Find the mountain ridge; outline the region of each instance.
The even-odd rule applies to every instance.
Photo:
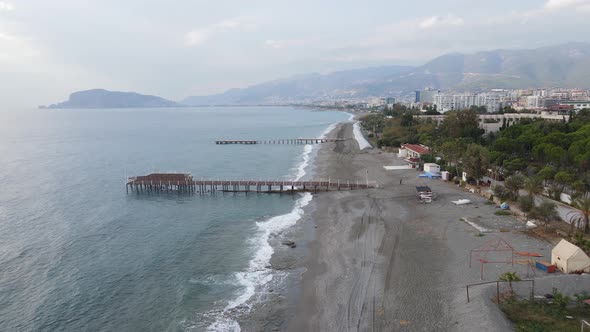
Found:
[[[392,66],[374,67],[343,71],[326,74],[311,74],[294,76],[289,78],[261,83],[245,88],[228,90],[220,94],[205,96],[189,96],[182,101],[187,105],[254,104],[264,104],[298,102],[308,99],[319,99],[329,96],[338,98],[380,96],[400,96],[423,88],[445,89],[461,91],[483,91],[495,88],[513,89],[524,88],[558,87],[569,88],[590,88],[590,43],[573,42],[531,49],[502,49],[483,51],[472,53],[448,53],[435,58],[420,66]]]

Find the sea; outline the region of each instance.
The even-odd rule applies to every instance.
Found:
[[[224,194],[206,195],[125,193],[126,177],[159,172],[191,173],[195,179],[305,179],[313,177],[313,159],[315,147],[308,145],[215,145],[216,139],[264,139],[318,137],[326,134],[337,123],[352,119],[348,113],[288,107],[200,107],[195,108],[141,109],[29,110],[16,111],[0,110],[0,331],[240,331],[237,317],[247,315],[259,297],[255,295],[278,276],[268,263],[274,251],[268,240],[297,223],[312,198],[310,194],[283,195],[271,194]]]

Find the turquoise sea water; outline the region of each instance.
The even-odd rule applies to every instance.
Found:
[[[124,177],[154,172],[190,172],[195,178],[224,179],[294,179],[305,175],[311,148],[296,145],[218,146],[213,143],[216,138],[256,139],[314,137],[322,135],[331,124],[348,120],[349,114],[278,107],[229,108],[208,108],[105,110],[37,110],[0,113],[0,331],[172,331],[238,328],[233,318],[237,309],[255,298],[257,289],[274,277],[267,266],[272,249],[266,240],[271,233],[281,231],[296,221],[310,196],[228,194],[212,196],[147,195],[125,194]]]

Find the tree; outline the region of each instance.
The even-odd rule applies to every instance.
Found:
[[[412,114],[406,113],[401,116],[401,118],[400,125],[403,127],[409,127],[413,125],[414,123],[414,119]]]
[[[368,114],[360,119],[362,125],[364,129],[372,131],[375,135],[383,130],[385,118],[383,114]]]
[[[510,195],[510,199],[515,201],[518,199],[519,195],[519,191],[524,188],[524,186],[525,178],[521,175],[517,174],[511,176],[507,178],[504,184]]]
[[[521,196],[520,198],[519,196],[518,203],[520,208],[522,212],[528,213],[533,209],[535,205],[534,200],[532,196]]]
[[[534,200],[534,196],[542,193],[544,189],[543,184],[541,178],[537,177],[529,177],[525,179],[524,184],[524,188],[527,192],[529,197],[533,198]]]
[[[572,234],[573,232],[574,223],[577,227],[582,229],[584,233],[588,233],[590,227],[589,223],[590,215],[590,198],[586,197],[576,198],[572,203],[572,206],[579,211],[573,211],[567,214],[574,214],[570,219],[571,230]]]
[[[510,194],[505,187],[500,185],[497,185],[492,188],[494,195],[500,199],[501,200],[505,200],[510,198],[511,197]]]
[[[574,181],[574,177],[571,173],[563,171],[559,171],[561,172],[556,173],[554,177],[554,180],[559,183],[563,185],[572,183]]]
[[[438,149],[446,160],[454,165],[457,172],[456,176],[459,176],[459,168],[458,168],[461,157],[466,148],[465,142],[461,139],[451,139],[444,142],[440,145]]]
[[[547,201],[543,201],[538,207],[533,208],[529,214],[529,217],[542,221],[544,224],[544,230],[547,231],[548,225],[550,222],[559,219],[559,215],[557,211],[557,207],[555,203]]]
[[[515,273],[517,272],[506,272],[502,274],[501,274],[499,278],[500,281],[505,281],[509,283],[510,294],[513,295],[513,288],[512,283],[515,282],[521,281],[521,278]]]
[[[440,127],[442,132],[446,137],[453,138],[471,138],[475,141],[479,140],[485,131],[479,128],[479,121],[477,113],[471,110],[464,110],[460,111],[454,111],[445,113],[445,118]]]
[[[556,172],[555,168],[549,166],[545,166],[544,168],[539,171],[537,175],[543,180],[546,181],[553,180],[554,176],[555,176]]]
[[[489,165],[489,152],[486,148],[481,146],[477,144],[469,144],[462,158],[463,164],[466,172],[472,177],[478,181],[487,173]]]

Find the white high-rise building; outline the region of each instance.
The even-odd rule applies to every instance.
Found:
[[[541,96],[537,95],[533,96],[530,96],[526,97],[526,101],[525,108],[530,109],[534,109],[542,107],[542,100]]]
[[[434,104],[437,105],[437,109],[441,112],[446,112],[452,110],[459,110],[468,109],[472,106],[485,106],[488,112],[498,112],[508,98],[505,95],[497,93],[469,94],[470,93],[458,94],[451,94],[439,93],[434,96]]]

